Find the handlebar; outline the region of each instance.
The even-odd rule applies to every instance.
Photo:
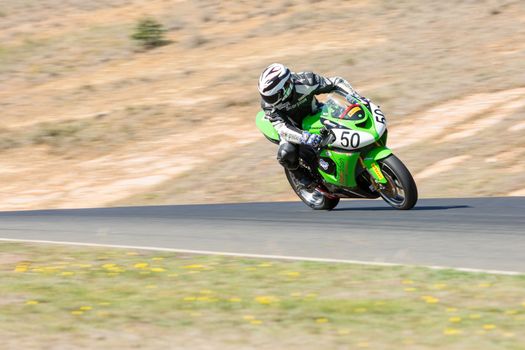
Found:
[[[349,102],[355,104],[357,104],[365,102],[366,100],[365,98],[361,96],[356,93],[352,94],[349,94],[345,96],[345,99]]]
[[[333,132],[325,127],[320,130],[320,135],[322,139],[318,147],[318,150],[320,150],[325,147],[329,144],[335,141],[335,136]]]

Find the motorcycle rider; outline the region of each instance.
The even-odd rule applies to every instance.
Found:
[[[261,73],[258,84],[258,89],[262,99],[261,104],[265,117],[269,120],[280,135],[280,142],[277,154],[277,159],[282,166],[289,170],[302,188],[311,189],[315,186],[315,182],[310,173],[300,165],[299,159],[303,159],[313,171],[317,167],[314,163],[316,157],[313,148],[318,147],[321,141],[321,136],[301,130],[302,122],[304,118],[317,112],[321,105],[314,95],[334,92],[338,92],[345,96],[349,94],[359,96],[348,82],[340,77],[333,77],[329,78],[318,75],[312,72],[303,72],[295,73],[285,66],[279,63],[272,63]]]

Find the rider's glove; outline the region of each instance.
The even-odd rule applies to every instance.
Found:
[[[309,132],[303,131],[301,140],[302,144],[310,146],[316,148],[314,147],[318,147],[322,139],[321,136],[314,134],[310,134]]]

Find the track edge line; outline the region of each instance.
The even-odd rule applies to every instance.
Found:
[[[253,258],[281,260],[321,262],[376,266],[388,266],[392,267],[401,266],[427,268],[435,270],[453,270],[470,273],[479,273],[503,275],[517,276],[521,275],[525,275],[525,272],[510,271],[457,267],[440,266],[430,265],[415,265],[398,263],[380,262],[355,260],[291,256],[242,253],[213,251],[184,249],[126,245],[62,241],[37,240],[5,238],[0,238],[0,242],[34,243],[39,244],[65,245],[91,247],[141,250],[152,251],[160,251],[178,253],[183,253],[201,255],[212,255]]]

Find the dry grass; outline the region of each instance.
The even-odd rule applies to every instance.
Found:
[[[221,348],[307,349],[361,347],[388,349],[408,348],[413,349],[519,349],[525,340],[525,300],[523,294],[525,283],[523,276],[504,276],[429,270],[424,268],[386,267],[266,260],[137,251],[14,244],[3,243],[0,248],[1,295],[0,334],[6,348],[31,348],[59,347],[64,343],[69,348],[157,348],[161,347],[202,349]]]
[[[207,201],[269,200],[288,199],[291,194],[278,167],[267,163],[275,158],[274,151],[253,127],[253,118],[259,106],[255,81],[262,68],[273,61],[282,61],[296,70],[314,70],[324,75],[343,75],[361,92],[381,105],[392,127],[390,135],[395,142],[396,127],[415,124],[432,108],[441,105],[443,112],[437,119],[450,119],[472,107],[460,105],[467,96],[480,93],[495,93],[523,86],[523,43],[514,39],[524,35],[523,9],[519,1],[472,3],[417,1],[392,2],[376,1],[337,2],[333,1],[270,1],[256,4],[234,1],[97,1],[93,2],[45,0],[9,2],[3,5],[0,38],[0,106],[2,110],[2,131],[0,135],[0,166],[5,169],[26,167],[30,164],[15,156],[20,152],[33,155],[32,170],[18,178],[22,182],[3,176],[9,197],[14,198],[30,184],[33,190],[53,196],[57,191],[31,175],[47,171],[46,178],[64,178],[64,168],[76,167],[90,157],[95,161],[100,157],[119,158],[115,153],[125,149],[131,157],[145,144],[170,142],[172,154],[159,153],[160,159],[179,158],[181,163],[199,153],[199,145],[216,143],[224,152],[218,156],[206,151],[199,156],[215,166],[193,168],[184,173],[169,174],[152,172],[152,176],[169,176],[165,183],[148,188],[136,187],[130,198],[102,196],[94,205],[104,205],[116,201],[132,203],[148,198],[148,202],[165,201],[175,203]],[[461,125],[449,125],[430,143],[424,141],[394,150],[416,174],[446,158],[467,155],[472,159],[461,168],[420,180],[421,196],[460,196],[503,195],[521,189],[522,180],[514,169],[523,167],[520,133],[508,130],[524,118],[525,109],[517,107],[495,124],[468,137],[441,142],[448,134],[462,131]],[[167,37],[171,44],[149,52],[139,52],[129,38],[136,20],[146,15],[156,18],[168,29]],[[33,202],[35,206],[68,206],[85,201],[86,197],[61,194],[61,200]],[[121,172],[103,175],[107,185],[123,180]],[[162,114],[161,118],[145,110],[126,115],[126,108],[150,108]],[[418,129],[420,137],[433,127],[433,120]],[[122,163],[120,167],[128,172],[145,171]],[[496,104],[486,117],[496,117],[501,111]],[[476,115],[465,122],[475,124],[485,115]],[[199,195],[191,196],[187,188],[199,188]],[[517,180],[499,183],[510,174]],[[67,180],[73,188],[76,174]],[[265,194],[259,193],[262,181]]]
[[[57,156],[68,157],[79,157],[83,156],[91,158],[105,154],[109,148],[114,151],[118,148],[128,145],[130,142],[148,139],[163,138],[170,135],[172,129],[198,127],[200,121],[199,117],[189,118],[183,115],[184,111],[172,105],[162,104],[152,105],[133,105],[111,111],[102,112],[95,115],[82,118],[55,122],[44,122],[22,127],[0,130],[0,150],[5,150],[35,146],[45,146],[49,153]],[[157,126],[164,125],[162,129]]]

